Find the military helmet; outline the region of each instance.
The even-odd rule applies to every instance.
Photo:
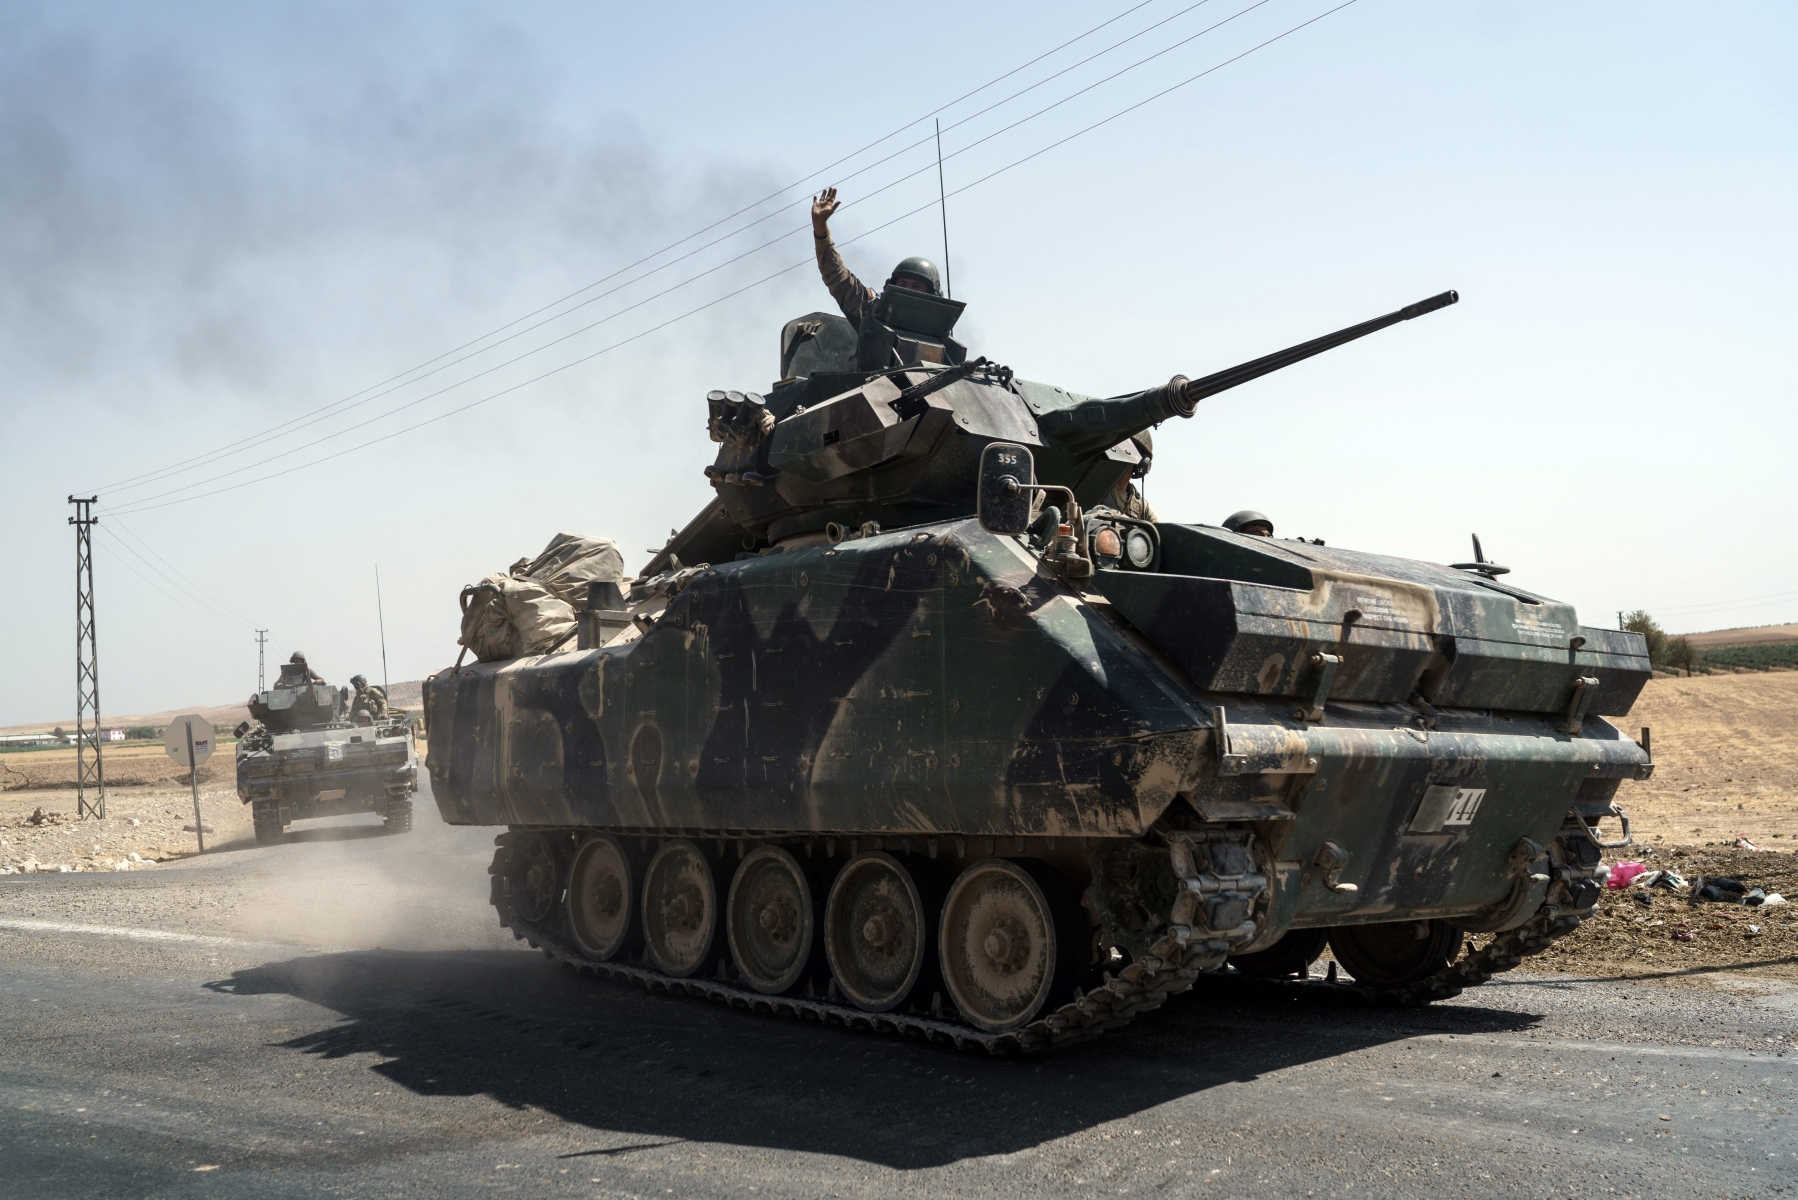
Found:
[[[367,680],[364,675],[358,674],[351,677],[350,682],[356,689],[361,689],[367,687]]]
[[[1153,456],[1153,446],[1151,434],[1147,429],[1132,436],[1131,440],[1141,455],[1141,461],[1132,468],[1131,477],[1138,479],[1145,477],[1151,469]]]
[[[901,261],[892,271],[889,281],[903,277],[918,280],[928,284],[929,291],[933,294],[941,295],[941,282],[937,267],[929,260],[921,256],[911,256]]]
[[[290,658],[290,663],[304,666],[307,665],[307,658],[303,652],[295,651]]]
[[[1258,523],[1265,526],[1267,536],[1272,536],[1274,526],[1270,519],[1260,512],[1253,510],[1240,510],[1223,521],[1224,528],[1233,532],[1254,533],[1245,527]]]

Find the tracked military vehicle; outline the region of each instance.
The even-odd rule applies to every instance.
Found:
[[[258,844],[279,843],[290,823],[302,819],[373,812],[380,815],[387,830],[404,833],[412,828],[412,797],[417,789],[418,772],[411,720],[402,711],[359,721],[347,719],[347,698],[334,687],[313,681],[304,666],[285,665],[274,687],[249,698],[252,721],[239,725],[236,758],[237,794],[251,809]]]
[[[791,322],[782,335],[781,381],[765,395],[715,391],[708,399],[716,499],[665,545],[630,588],[595,585],[576,643],[554,653],[437,673],[425,687],[433,792],[447,822],[500,826],[490,896],[504,926],[573,968],[764,1010],[1011,1051],[1079,1040],[1124,1023],[1213,971],[1304,986],[1326,943],[1335,954],[1329,987],[1372,1002],[1423,1003],[1480,983],[1576,928],[1599,898],[1601,835],[1621,781],[1648,777],[1650,752],[1602,718],[1626,713],[1651,671],[1640,636],[1581,625],[1572,607],[1510,584],[1490,561],[1441,565],[1183,522],[1133,520],[1102,503],[1140,458],[1131,435],[1194,413],[1202,398],[1450,303],[1453,292],[1205,378],[1099,399],[1020,379],[953,341],[954,302],[892,291],[860,330],[824,313]]]

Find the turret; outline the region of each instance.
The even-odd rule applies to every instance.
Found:
[[[882,308],[884,317],[932,326],[914,335],[901,326],[872,353],[867,330],[855,331],[841,318],[818,312],[789,323],[782,335],[782,379],[765,395],[719,391],[708,395],[709,432],[721,449],[707,472],[719,498],[670,541],[645,569],[651,574],[681,562],[722,561],[801,534],[835,537],[873,524],[888,528],[972,514],[976,507],[981,451],[995,441],[1031,447],[1039,483],[1067,489],[1082,506],[1099,502],[1141,459],[1129,438],[1173,417],[1191,417],[1201,400],[1361,337],[1457,302],[1453,290],[1382,316],[1192,381],[1180,375],[1158,387],[1111,398],[1093,398],[1014,378],[1010,370],[982,358],[967,360],[948,334],[960,307]]]

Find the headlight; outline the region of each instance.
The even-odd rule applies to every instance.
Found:
[[[1154,548],[1153,541],[1148,533],[1140,528],[1131,528],[1124,537],[1124,555],[1131,566],[1137,569],[1146,569],[1151,563],[1154,556]]]

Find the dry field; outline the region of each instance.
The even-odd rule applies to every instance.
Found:
[[[108,790],[189,783],[186,769],[176,767],[159,742],[119,744],[103,747],[102,760]],[[60,748],[0,753],[0,792],[65,790],[73,794],[75,781],[75,750]],[[201,765],[198,774],[202,785],[219,778],[234,785],[233,743],[222,744],[211,760]]]
[[[1732,841],[1740,833],[1759,843],[1798,847],[1798,672],[1772,672],[1653,679],[1628,717],[1611,720],[1631,737],[1639,737],[1641,726],[1650,726],[1656,770],[1650,782],[1623,784],[1617,802],[1630,814],[1637,838],[1672,845]]]
[[[1788,624],[1709,631],[1682,635],[1694,646],[1700,649],[1711,649],[1729,646],[1747,645],[1798,640],[1798,624]]]

